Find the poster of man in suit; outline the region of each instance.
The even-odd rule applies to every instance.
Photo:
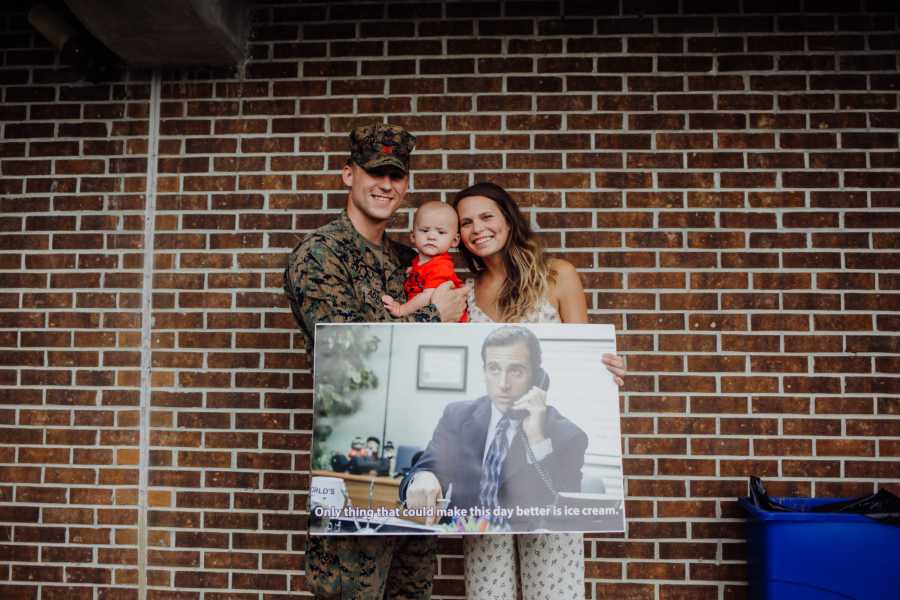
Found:
[[[434,533],[491,534],[542,531],[623,532],[624,516],[618,389],[600,360],[603,354],[615,351],[614,330],[608,325],[399,324],[355,325],[319,325],[316,341],[355,330],[374,351],[353,366],[361,374],[356,378],[374,383],[365,390],[348,390],[357,409],[339,415],[320,406],[319,396],[335,393],[329,352],[317,353],[315,369],[316,444],[320,468],[313,469],[310,496],[310,534]],[[389,451],[369,456],[351,456],[353,441],[368,436],[383,440]]]

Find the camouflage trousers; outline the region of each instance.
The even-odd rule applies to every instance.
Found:
[[[429,600],[432,594],[433,563],[436,552],[436,539],[432,536],[415,536],[307,536],[306,551],[306,574],[308,590],[319,600]]]

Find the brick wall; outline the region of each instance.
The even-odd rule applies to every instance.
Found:
[[[0,126],[0,597],[13,599],[172,600],[262,600],[301,594],[311,401],[308,362],[279,287],[286,254],[304,233],[332,219],[346,199],[337,174],[346,156],[346,131],[359,122],[384,119],[404,124],[419,136],[409,206],[488,178],[513,190],[552,253],[576,263],[586,285],[592,321],[614,324],[631,372],[622,395],[628,534],[585,539],[588,598],[731,599],[747,597],[742,522],[733,498],[746,493],[746,475],[761,474],[777,494],[849,496],[900,485],[900,397],[898,391],[900,196],[898,12],[893,2],[715,2],[697,1],[587,2],[426,2],[255,3],[250,62],[239,71],[163,72],[158,86],[148,71],[131,71],[119,82],[91,86],[79,80],[25,23],[25,2],[6,3],[0,13]],[[436,587],[439,597],[462,597],[460,541],[443,540]],[[405,209],[394,230],[409,227]]]

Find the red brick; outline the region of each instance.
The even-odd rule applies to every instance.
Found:
[[[200,571],[179,571],[175,573],[174,584],[180,588],[211,588],[228,589],[228,577],[227,573],[223,573],[211,572],[207,573]]]
[[[658,459],[660,475],[679,475],[712,476],[716,475],[716,463],[712,460],[686,459]],[[690,502],[670,502],[660,503],[660,516],[686,516],[701,516],[697,513],[707,513],[709,509],[708,503]],[[670,514],[664,515],[663,503],[668,506],[665,512]]]
[[[693,313],[689,319],[689,328],[693,330],[719,330],[724,331],[747,330],[747,321],[745,315]]]
[[[889,440],[879,440],[879,454],[883,457],[896,457],[900,456],[900,442]]]
[[[715,350],[716,346],[716,340],[715,336],[703,335],[659,335],[659,351],[683,351],[694,352],[698,351],[702,352]]]
[[[690,273],[690,287],[693,289],[743,289],[748,287],[748,278],[747,273],[731,272],[705,273]]]
[[[753,454],[757,456],[810,456],[812,453],[812,440],[790,439],[753,439]]]
[[[716,382],[714,377],[661,375],[659,378],[659,390],[665,392],[687,392],[687,391],[712,393],[716,391]]]
[[[875,457],[875,442],[866,440],[844,440],[816,439],[816,456],[836,456],[840,457],[853,456],[864,456]]]
[[[632,579],[663,579],[667,580],[676,579],[683,579],[685,576],[685,565],[678,563],[664,562],[654,563],[631,562],[627,565],[626,576]]]
[[[779,302],[779,296],[776,294],[756,294],[734,293],[727,293],[722,295],[722,308],[726,310],[743,309],[766,310],[773,310],[778,308]]]
[[[820,414],[873,414],[872,400],[867,398],[817,398],[815,404],[815,413]]]
[[[200,564],[200,553],[188,551],[176,551],[152,550],[148,551],[147,559],[149,565],[158,566],[183,567],[198,567]]]
[[[724,372],[745,371],[745,358],[742,356],[705,356],[693,355],[688,357],[688,370],[691,372]]]
[[[41,483],[41,467],[10,467],[2,466],[0,469],[4,481],[8,483],[33,483],[37,484]],[[16,441],[16,436],[11,436],[6,440],[8,444]]]
[[[809,330],[809,319],[807,315],[801,314],[776,314],[771,315],[751,315],[751,328],[756,331],[805,331]]]
[[[686,538],[686,524],[683,522],[630,522],[628,525],[628,539],[647,539],[668,538],[672,539],[681,538]]]
[[[715,294],[699,293],[673,294],[660,294],[660,308],[664,310],[680,309],[683,310],[716,310],[718,307],[718,299]]]
[[[633,114],[628,116],[628,128],[632,130],[675,130],[684,129],[685,125],[685,120],[683,115],[677,114],[657,113],[655,114]]]
[[[20,581],[53,582],[63,582],[63,567],[14,565],[12,568],[12,579]]]

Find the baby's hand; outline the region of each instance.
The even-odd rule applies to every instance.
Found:
[[[401,305],[389,295],[383,295],[382,299],[385,309],[394,317],[398,318],[402,316],[401,311]]]

